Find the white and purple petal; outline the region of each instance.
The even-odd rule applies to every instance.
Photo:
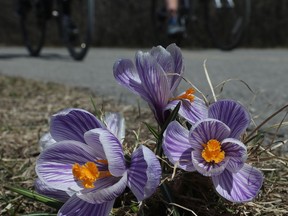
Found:
[[[128,170],[128,186],[136,197],[139,202],[146,198],[151,196],[154,193],[160,182],[161,176],[161,167],[159,162],[155,155],[151,150],[146,147],[141,145],[138,149],[134,151],[131,157],[131,162],[130,166]]]
[[[158,47],[154,47],[150,50],[150,54],[156,59],[156,61],[162,68],[167,75],[167,73],[171,73],[173,72],[175,67],[174,66],[174,62],[172,57],[170,53],[165,49],[161,46],[156,46]]]
[[[221,144],[221,148],[225,153],[225,157],[229,157],[229,161],[226,167],[229,171],[234,173],[239,171],[244,165],[245,162],[247,158],[247,149],[245,145],[240,141],[236,139],[232,138],[227,138],[223,140]]]
[[[104,122],[106,123],[107,127],[107,129],[111,131],[118,139],[122,144],[125,137],[125,120],[123,116],[119,113],[110,113],[106,115],[105,116]]]
[[[173,43],[174,44],[170,44],[166,49],[170,53],[172,57],[174,62],[174,66],[173,73],[177,74],[176,75],[170,76],[168,74],[168,80],[170,80],[170,84],[171,92],[175,92],[182,78],[184,71],[184,67],[182,54],[180,48]]]
[[[42,181],[49,187],[60,190],[69,191],[73,191],[77,192],[83,189],[83,186],[76,181],[72,173],[72,168],[75,163],[82,165],[89,161],[95,161],[95,150],[86,144],[71,140],[64,140],[57,143],[49,147],[44,151],[40,155],[36,163],[36,172],[41,181]]]
[[[53,188],[49,187],[43,182],[38,178],[37,178],[34,183],[35,191],[40,194],[53,198],[54,198],[60,201],[65,202],[71,197],[66,193],[67,192],[61,190],[57,190]]]
[[[215,119],[205,119],[198,122],[197,122],[190,132],[189,137],[189,141],[193,149],[197,150],[198,151],[202,151],[203,149],[203,144],[206,144],[209,140],[214,139],[218,140],[220,142],[226,138],[229,137],[230,131],[229,127],[222,122]]]
[[[228,200],[232,202],[246,202],[250,201],[257,196],[263,183],[264,178],[262,172],[257,169],[247,164],[245,164],[239,172],[235,173],[230,172],[229,170],[225,170],[221,175],[212,177],[213,183],[217,192],[223,197]]]
[[[84,139],[86,144],[90,146],[90,147],[94,149],[95,154],[95,158],[99,160],[104,159],[106,159],[106,156],[101,142],[99,137],[100,137],[99,133],[95,133],[95,130],[89,130],[91,131],[87,131],[84,135]]]
[[[131,91],[139,95],[145,99],[146,100],[148,100],[147,97],[146,93],[142,86],[142,84],[137,71],[132,61],[128,59],[121,59],[116,62],[115,63],[113,67],[113,73],[115,78],[118,83],[127,88]]]
[[[60,216],[72,216],[70,215],[77,216],[89,215],[98,216],[109,216],[110,211],[112,210],[115,199],[107,202],[105,202],[98,204],[92,204],[85,201],[81,199],[74,195],[62,206],[57,215]]]
[[[173,100],[168,103],[165,109],[166,110],[170,109],[172,110],[176,107],[179,102],[180,101],[181,101],[181,106],[178,113],[179,113],[179,115],[186,119],[189,123],[193,124],[199,121],[208,117],[208,109],[204,101],[197,97],[196,96],[193,102],[187,101],[189,100]]]
[[[156,108],[154,109],[159,110],[160,110],[162,113],[168,101],[169,97],[171,97],[170,87],[168,83],[167,76],[166,74],[161,67],[151,55],[150,53],[144,53],[140,51],[136,54],[136,65],[142,85],[149,96],[149,101],[146,101],[151,104]]]
[[[50,133],[51,132],[48,132],[43,135],[41,137],[39,141],[39,146],[40,152],[41,152],[51,145],[57,142],[52,138],[52,137]]]
[[[184,170],[189,171],[195,171],[195,169],[192,163],[191,153],[192,149],[192,147],[188,140],[189,132],[188,130],[184,128],[181,124],[176,121],[172,121],[168,126],[163,135],[163,142],[162,146],[164,153],[172,164],[177,164],[178,167]]]
[[[84,142],[84,133],[92,129],[96,128],[100,128],[104,127],[104,124],[97,119],[94,115],[87,111],[82,109],[66,109],[57,113],[51,117],[50,132],[54,140],[58,141],[67,140],[73,140],[81,142],[85,143]]]
[[[83,193],[77,193],[77,196],[81,199],[87,202],[95,204],[97,203],[99,204],[105,202],[111,201],[115,199],[122,194],[127,186],[127,181],[128,183],[127,176],[127,172],[125,172],[121,178],[111,177],[109,177],[97,180],[95,184],[95,188],[81,191]]]
[[[215,176],[220,174],[225,170],[229,160],[230,159],[226,158],[222,161],[216,164],[217,163],[206,162],[202,156],[202,151],[200,151],[197,149],[192,151],[192,162],[196,170],[201,174],[205,176]]]
[[[208,112],[209,118],[212,118],[217,119],[225,123],[231,130],[230,138],[235,138],[239,139],[241,135],[245,132],[250,123],[251,118],[248,111],[240,104],[238,102],[231,100],[220,100],[211,105]]]
[[[99,140],[102,145],[108,164],[109,170],[112,175],[116,177],[122,176],[126,170],[126,165],[122,148],[122,146],[119,140],[107,129],[98,128],[98,129],[91,130],[90,133],[94,133],[99,135]]]

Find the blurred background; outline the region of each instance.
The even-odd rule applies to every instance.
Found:
[[[150,47],[154,45],[154,37],[151,16],[151,1],[121,0],[95,0],[95,13],[96,17],[95,28],[95,38],[92,46],[103,47]],[[251,20],[241,47],[265,48],[272,47],[288,47],[288,0],[251,0]],[[0,46],[7,46],[22,45],[22,41],[20,32],[19,25],[15,11],[14,1],[0,0]],[[202,48],[209,48],[213,46],[207,34],[206,30],[199,28],[190,40],[185,41],[185,47]],[[63,45],[59,38],[56,22],[48,22],[48,30],[45,45],[58,46]]]

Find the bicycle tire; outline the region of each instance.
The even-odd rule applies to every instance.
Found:
[[[237,47],[241,43],[248,25],[250,17],[251,4],[250,0],[218,0],[206,0],[205,3],[206,23],[209,34],[214,45],[218,48],[225,51],[231,50]],[[218,1],[218,7],[217,3]]]
[[[72,28],[76,28],[71,30],[71,23],[69,24],[67,26],[67,16],[64,14],[61,15],[62,30],[64,42],[69,52],[71,57],[75,60],[83,60],[87,53],[91,45],[93,40],[94,28],[94,10],[95,12],[94,4],[94,0],[70,0],[69,16],[70,22],[72,22]],[[77,30],[77,33],[73,32]]]
[[[28,6],[27,4],[25,9],[24,7],[21,14],[19,14],[19,15],[21,31],[23,41],[30,55],[34,57],[39,56],[45,41],[46,31],[46,24],[45,9],[44,4],[39,1],[35,0],[31,0]]]

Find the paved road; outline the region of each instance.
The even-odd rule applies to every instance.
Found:
[[[205,93],[210,93],[205,77],[203,67],[204,60],[207,59],[206,65],[214,85],[231,78],[244,80],[256,93],[256,97],[242,82],[236,81],[230,82],[225,86],[223,96],[239,100],[247,104],[251,104],[251,110],[255,114],[260,114],[262,119],[283,105],[288,103],[288,49],[240,49],[230,52],[224,52],[216,50],[183,50],[186,77]],[[50,81],[75,86],[88,87],[100,95],[105,95],[114,96],[130,103],[135,102],[136,98],[129,92],[116,83],[112,74],[113,63],[119,58],[133,58],[137,49],[95,48],[91,49],[86,59],[82,62],[77,62],[72,60],[65,49],[44,48],[42,57],[38,58],[32,58],[28,57],[25,48],[2,48],[0,50],[0,73],[12,76],[21,76],[38,80]],[[187,86],[182,85],[181,89],[187,88]]]

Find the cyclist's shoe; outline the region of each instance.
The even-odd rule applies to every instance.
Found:
[[[177,17],[170,17],[168,21],[167,32],[168,35],[183,34],[185,31],[185,27],[180,24]]]

